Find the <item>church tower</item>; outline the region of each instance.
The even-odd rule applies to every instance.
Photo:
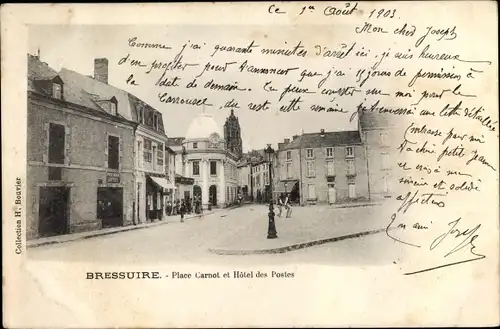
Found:
[[[224,125],[224,137],[226,144],[226,149],[234,153],[241,159],[243,152],[242,148],[242,144],[241,131],[238,119],[234,114],[234,110],[231,109],[231,112]]]

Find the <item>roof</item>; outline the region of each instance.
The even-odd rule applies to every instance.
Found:
[[[133,113],[132,106],[129,97],[129,93],[123,90],[79,73],[65,68],[63,68],[59,73],[65,84],[64,94],[67,101],[91,108],[100,108],[95,101],[107,99],[108,100],[115,97],[118,103],[118,111],[119,115],[125,117],[126,119],[136,121],[137,119]]]
[[[131,120],[124,120],[124,116],[113,116],[100,107],[94,99],[91,94],[88,93],[72,80],[66,80],[62,78],[60,73],[51,68],[45,62],[40,61],[38,57],[28,54],[28,68],[27,72],[28,82],[28,91],[41,95],[44,97],[50,97],[53,95],[48,95],[48,91],[43,89],[43,82],[50,81],[57,81],[63,85],[63,99],[58,101],[70,103],[81,107],[81,110],[93,115],[113,119],[118,119],[122,122],[132,123]]]
[[[186,137],[185,138],[189,140],[194,139],[208,139],[213,133],[217,133],[221,137],[223,136],[222,132],[220,128],[213,117],[213,116],[207,113],[200,113],[193,119],[186,133]]]
[[[306,133],[299,136],[294,140],[284,146],[282,150],[294,149],[303,148],[316,148],[343,145],[359,144],[362,142],[360,136],[359,131],[341,131],[339,132],[325,132],[323,136],[319,133]]]
[[[174,137],[172,138],[168,138],[167,141],[166,145],[171,146],[182,146],[182,144],[185,139],[184,137]]]
[[[28,91],[40,91],[35,84],[35,80],[50,80],[58,76],[58,73],[47,65],[47,64],[39,60],[38,57],[28,54],[28,69],[27,73],[28,83]]]
[[[384,127],[388,127],[392,125],[391,120],[394,116],[389,117],[389,115],[383,114],[382,113],[364,112],[361,116],[359,120],[360,125],[362,130],[367,130],[380,128]]]

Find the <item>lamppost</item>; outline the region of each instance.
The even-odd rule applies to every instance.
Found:
[[[272,154],[274,153],[274,149],[271,148],[271,144],[267,144],[267,148],[265,149],[265,153],[267,153],[269,158],[269,184],[271,197],[270,198],[269,204],[268,223],[268,233],[267,238],[269,239],[273,239],[277,238],[277,233],[274,219],[275,215],[273,205],[273,198],[272,191],[273,193],[272,184]]]

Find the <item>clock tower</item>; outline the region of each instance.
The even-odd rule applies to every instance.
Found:
[[[241,130],[240,125],[238,119],[234,114],[234,110],[231,109],[231,112],[224,125],[224,136],[225,142],[227,149],[237,155],[238,158],[241,158],[243,153],[242,146]]]

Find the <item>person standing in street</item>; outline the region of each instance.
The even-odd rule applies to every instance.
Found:
[[[280,194],[278,197],[277,204],[279,211],[278,217],[280,217],[280,219],[282,215],[283,201],[283,194]]]
[[[285,209],[287,210],[286,214],[286,218],[291,218],[292,210],[292,208],[290,200],[290,194],[287,194],[284,203]]]
[[[186,211],[185,201],[183,199],[180,205],[179,211],[181,218],[180,222],[184,222],[184,215]]]

